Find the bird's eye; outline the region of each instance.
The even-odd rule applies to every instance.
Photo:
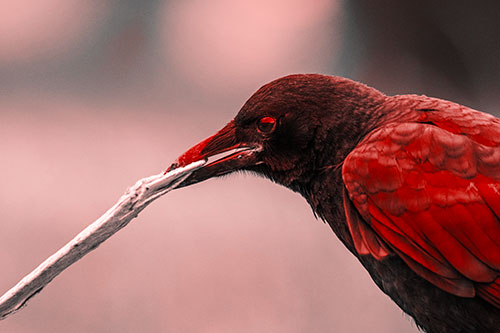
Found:
[[[276,127],[276,119],[271,117],[264,117],[260,119],[257,124],[258,129],[261,133],[268,134],[274,131]]]

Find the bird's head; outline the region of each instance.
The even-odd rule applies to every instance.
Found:
[[[243,106],[237,116],[218,132],[191,148],[179,157],[167,170],[171,170],[204,159],[209,160],[206,165],[189,176],[179,187],[196,183],[214,177],[241,170],[252,171],[269,178],[276,182],[292,188],[299,181],[306,181],[312,170],[320,169],[333,162],[338,154],[335,150],[341,146],[344,138],[351,138],[355,133],[359,133],[361,118],[346,122],[345,115],[360,108],[360,99],[369,104],[384,96],[375,90],[346,79],[314,74],[292,75],[281,78],[265,85],[255,92]]]

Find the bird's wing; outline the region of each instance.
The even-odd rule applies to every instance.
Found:
[[[500,308],[500,119],[466,108],[461,114],[424,110],[417,121],[391,123],[381,127],[369,134],[345,159],[342,171],[345,187],[344,202],[347,219],[356,250],[362,255],[371,255],[380,260],[389,255],[398,255],[419,275],[442,289],[459,296],[472,297],[477,294]]]

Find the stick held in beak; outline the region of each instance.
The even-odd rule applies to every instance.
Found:
[[[189,164],[203,159],[209,162],[205,166],[192,173],[187,179],[177,186],[178,188],[200,182],[209,178],[223,175],[243,168],[243,167],[256,164],[257,160],[257,153],[261,150],[259,145],[251,144],[243,142],[239,142],[236,137],[236,130],[234,121],[232,121],[214,135],[206,139],[189,149],[183,154],[168,168],[166,172]]]

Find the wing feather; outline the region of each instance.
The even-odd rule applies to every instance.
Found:
[[[348,224],[357,252],[362,255],[371,255],[380,260],[391,254],[400,256],[412,270],[438,287],[457,296],[470,297],[477,295],[500,308],[500,119],[463,107],[460,114],[443,111],[427,112],[419,118],[426,122],[411,121],[386,124],[369,134],[345,159],[342,172],[345,186],[344,203]]]

